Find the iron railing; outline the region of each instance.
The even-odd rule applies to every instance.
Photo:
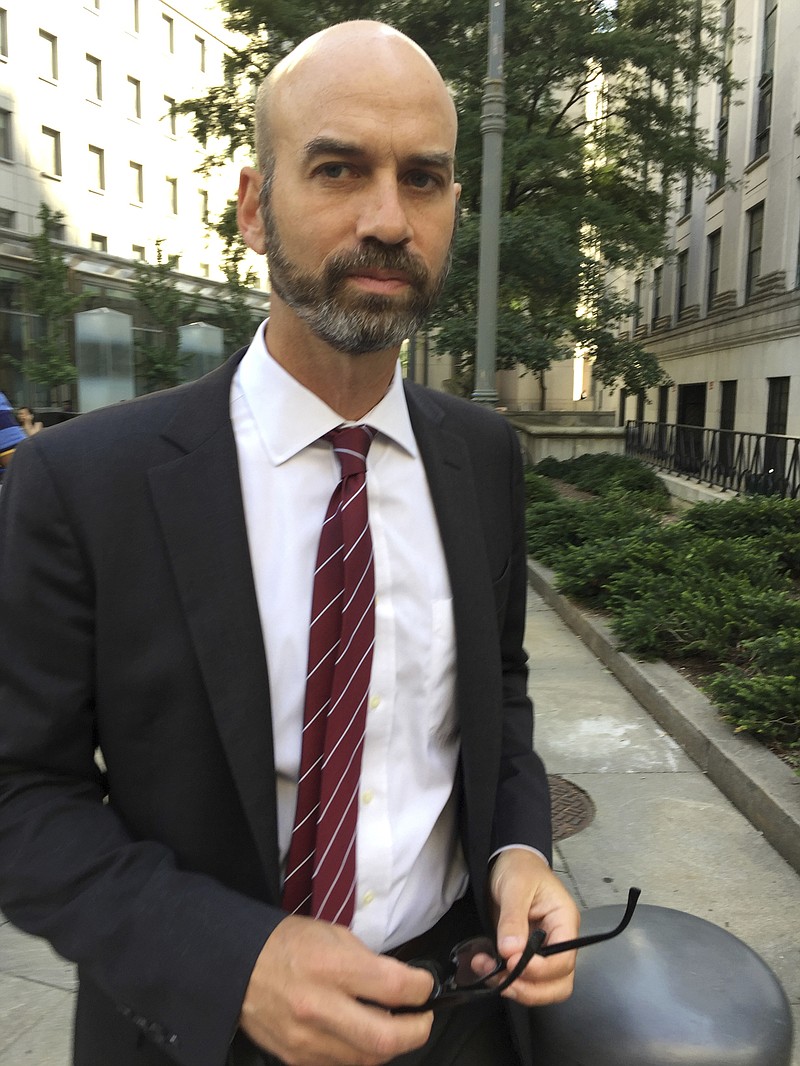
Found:
[[[786,436],[742,432],[668,423],[628,421],[626,425],[626,453],[667,472],[735,492],[772,495],[795,499],[800,495],[800,439]]]

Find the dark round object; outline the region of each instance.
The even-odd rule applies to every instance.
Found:
[[[616,938],[579,951],[574,994],[567,1002],[530,1011],[536,1066],[791,1066],[792,1024],[789,1002],[775,975],[750,947],[718,926],[681,911],[646,905],[638,907],[628,929]],[[584,912],[581,935],[611,929],[622,917],[622,906],[605,906]]]

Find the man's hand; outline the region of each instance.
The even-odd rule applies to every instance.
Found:
[[[495,909],[498,951],[510,970],[519,961],[528,939],[531,924],[546,930],[548,944],[577,938],[580,920],[577,909],[566,889],[541,857],[523,849],[511,849],[498,854],[490,873],[490,892]],[[523,973],[503,995],[526,1006],[538,1006],[567,999],[572,990],[576,952],[567,952],[547,958],[535,955]]]
[[[271,934],[260,953],[249,982],[240,1017],[241,1028],[258,1045],[291,1066],[375,1066],[423,1045],[428,1038],[433,1018],[432,1012],[398,1016],[358,1001],[363,998],[389,1007],[424,1003],[432,991],[432,979],[429,973],[369,951],[348,929],[303,917],[286,917]]]

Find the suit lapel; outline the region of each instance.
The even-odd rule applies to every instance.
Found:
[[[252,575],[234,437],[229,416],[229,386],[237,359],[186,391],[186,400],[164,434],[183,454],[149,471],[153,499],[218,731],[275,901],[279,899],[277,826],[273,747],[267,667]]]
[[[463,436],[450,431],[441,409],[422,391],[407,389],[409,412],[432,495],[450,579],[456,635],[457,667],[456,693],[461,735],[461,758],[465,806],[462,829],[473,886],[485,883],[501,741],[494,732],[486,729],[484,716],[488,708],[498,704],[500,689],[487,657],[496,646],[495,605],[483,538],[483,527],[469,452]]]

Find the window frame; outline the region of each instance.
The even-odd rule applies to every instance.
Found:
[[[61,179],[63,176],[63,166],[62,151],[61,132],[53,128],[42,125],[41,130],[42,136],[45,140],[49,139],[52,146],[52,153],[48,152],[48,162],[52,161],[54,165],[52,170],[42,170],[42,174],[47,177],[54,179]]]
[[[49,68],[49,74],[39,73],[40,80],[53,84],[57,83],[59,79],[58,46],[58,37],[40,27],[39,32],[40,43],[48,44],[50,49]]]

